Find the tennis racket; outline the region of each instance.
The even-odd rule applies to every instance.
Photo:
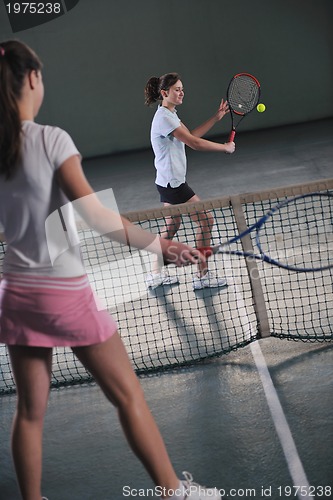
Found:
[[[232,78],[227,89],[227,100],[229,105],[232,127],[228,142],[233,142],[236,134],[236,129],[243,118],[253,110],[258,104],[260,96],[260,83],[255,77],[247,73],[239,73]]]
[[[212,247],[197,248],[206,258],[216,254],[225,254],[242,256],[260,260],[278,267],[298,272],[307,272],[322,271],[333,267],[333,192],[303,194],[280,202],[240,234],[235,236],[228,241]],[[238,249],[230,249],[231,245],[240,241],[250,233],[254,235],[255,243],[259,251],[258,254],[248,251],[242,251]]]

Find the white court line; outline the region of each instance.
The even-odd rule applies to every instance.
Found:
[[[299,491],[297,496],[301,499],[306,500],[313,500],[314,497],[309,495],[309,484],[295,444],[287,421],[271,377],[263,354],[258,341],[250,345],[251,350],[260,378],[262,382],[267,401],[275,427],[277,433],[286,459],[289,471],[295,487],[299,487],[303,486],[304,490]],[[306,495],[303,494],[307,491]]]

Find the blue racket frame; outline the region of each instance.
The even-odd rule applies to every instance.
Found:
[[[285,269],[297,272],[313,272],[322,271],[333,267],[333,263],[324,266],[316,267],[302,267],[285,264],[271,257],[264,252],[260,240],[260,231],[267,221],[271,217],[282,208],[290,204],[297,202],[297,200],[316,196],[333,198],[333,193],[329,192],[313,192],[287,199],[277,204],[272,208],[252,225],[247,228],[246,230],[235,236],[226,242],[213,247],[208,247],[198,248],[206,257],[210,257],[211,255],[220,253],[247,257],[266,262],[272,265]],[[254,231],[255,231],[255,243],[260,253],[256,254],[251,252],[235,250],[231,250],[224,248],[240,240]],[[333,220],[332,222],[332,231],[333,229]],[[332,249],[332,256],[333,254],[333,247]]]

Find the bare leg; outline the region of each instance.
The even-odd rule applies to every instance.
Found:
[[[196,246],[197,248],[210,246],[211,239],[211,235],[214,223],[214,218],[210,212],[198,212],[190,215],[191,219],[198,225],[196,236]],[[206,275],[208,268],[207,263],[200,262],[198,265],[198,274],[200,277]],[[189,202],[195,202],[200,201],[200,198],[196,195],[189,200]]]
[[[171,463],[163,440],[153,417],[146,403],[142,389],[134,372],[122,341],[117,333],[105,342],[94,346],[74,348],[73,351],[84,365],[88,369],[102,389],[108,399],[116,406],[123,429],[131,448],[143,464],[156,485],[170,489],[178,489],[179,481]]]
[[[171,216],[166,218],[165,222],[165,226],[161,232],[159,237],[172,240],[179,228],[181,223],[181,217],[177,216]],[[161,267],[160,263],[158,259],[157,258],[154,262],[152,272],[157,274],[161,272]],[[168,203],[164,203],[164,206],[170,206],[170,204]]]
[[[46,411],[49,392],[52,360],[52,349],[21,346],[8,346],[9,352],[17,389],[17,407],[13,422],[12,435],[12,455],[23,500],[37,500],[41,498],[42,454],[42,440],[44,416]]]
[[[198,227],[196,234],[196,248],[210,246],[211,240],[211,235],[214,224],[214,218],[210,212],[204,211],[190,214],[192,221],[196,223]],[[172,239],[179,229],[181,222],[181,216],[174,216],[172,217],[166,218],[166,223],[164,228],[160,235],[163,238]],[[198,265],[198,276],[204,276],[207,272],[208,268],[206,263],[200,262]],[[154,262],[153,273],[161,273],[161,268],[157,259]],[[200,201],[200,199],[196,194],[186,203],[194,203]],[[164,206],[171,206],[167,203],[164,203]]]

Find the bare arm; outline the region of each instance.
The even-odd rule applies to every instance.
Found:
[[[202,137],[219,121],[228,113],[229,113],[229,107],[227,102],[222,99],[219,107],[216,113],[210,118],[205,122],[191,131],[192,135],[196,136],[197,137]]]
[[[235,149],[235,145],[234,142],[224,143],[219,143],[203,139],[192,134],[183,123],[178,128],[173,131],[173,136],[180,141],[184,143],[189,147],[195,150],[202,151],[215,151],[229,153],[233,153]]]
[[[204,260],[200,252],[184,244],[160,238],[156,235],[142,229],[138,226],[133,224],[116,212],[106,207],[101,203],[88,182],[85,176],[78,156],[72,156],[63,163],[57,172],[57,181],[71,202],[77,199],[75,207],[88,225],[99,233],[113,240],[141,249],[145,249],[157,254],[162,252],[166,261],[171,262],[179,266]]]

